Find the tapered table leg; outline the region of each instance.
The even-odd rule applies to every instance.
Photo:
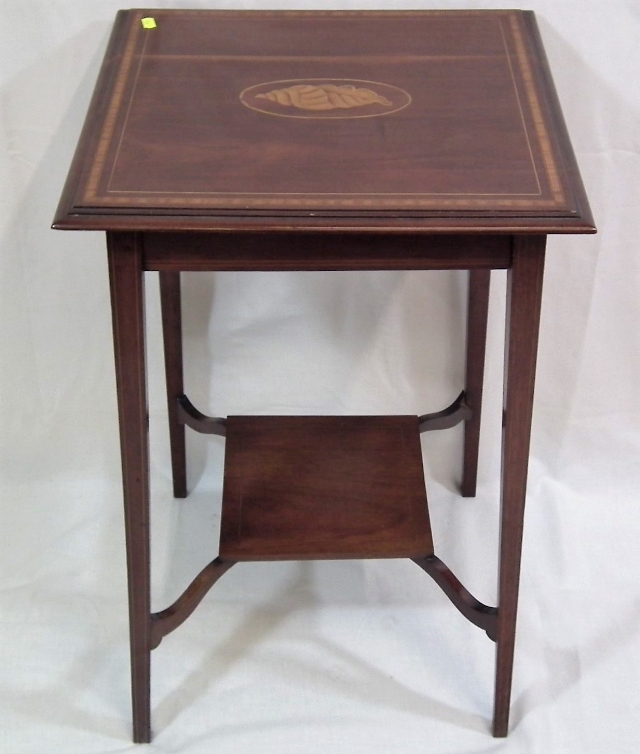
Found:
[[[512,268],[508,272],[504,404],[500,550],[496,677],[493,736],[504,737],[508,731],[522,540],[537,348],[546,236],[514,237]]]
[[[148,432],[146,383],[145,374],[143,269],[142,262],[141,235],[134,233],[109,233],[107,237],[109,263],[122,464],[128,577],[133,717],[133,734],[135,742],[150,742],[150,648],[151,644],[149,530]]]
[[[164,350],[170,441],[174,497],[184,499],[187,495],[185,427],[178,419],[178,399],[184,392],[183,377],[182,331],[181,312],[180,273],[176,271],[159,271]]]
[[[463,497],[474,497],[476,493],[477,474],[484,374],[489,296],[491,271],[486,269],[469,270],[466,373],[465,394],[466,401],[473,411],[472,418],[465,422],[464,439],[463,472],[461,490]]]

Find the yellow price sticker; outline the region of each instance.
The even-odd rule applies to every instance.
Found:
[[[154,18],[150,17],[146,17],[141,19],[141,23],[144,29],[152,29],[157,27],[157,24]]]

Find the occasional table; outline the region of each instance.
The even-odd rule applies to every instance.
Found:
[[[552,233],[591,233],[595,230],[532,12],[506,10],[391,12],[127,10],[118,13],[85,124],[53,226],[58,229],[107,231],[123,475],[129,593],[134,741],[150,741],[150,652],[191,614],[213,584],[239,561],[359,558],[410,558],[436,581],[456,608],[497,644],[493,735],[507,735],[534,381],[546,235]],[[222,270],[427,270],[469,270],[466,384],[454,404],[434,414],[407,416],[206,416],[193,406],[183,391],[180,272]],[[474,598],[433,552],[419,434],[465,422],[462,495],[475,496],[490,270],[508,270],[498,606],[486,606]],[[185,428],[226,437],[219,554],[172,605],[155,614],[150,607],[148,442],[143,288],[145,271],[159,271],[160,280],[174,495],[186,497]]]

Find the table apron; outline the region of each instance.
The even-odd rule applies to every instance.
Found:
[[[229,270],[276,271],[334,270],[505,269],[512,265],[512,237],[508,235],[423,235],[324,233],[258,233],[146,232],[142,234],[143,264],[145,270],[220,271]]]

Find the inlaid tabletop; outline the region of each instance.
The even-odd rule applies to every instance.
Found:
[[[356,225],[363,219],[422,227],[534,228],[543,231],[589,232],[592,222],[531,13],[514,11],[347,12],[135,10],[119,13],[55,227],[216,228],[285,218],[295,226],[316,223]]]

